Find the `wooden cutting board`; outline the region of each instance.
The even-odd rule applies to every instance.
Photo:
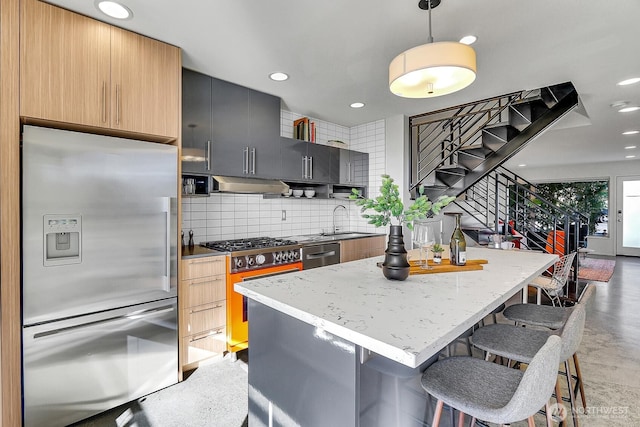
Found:
[[[483,259],[469,259],[464,266],[451,265],[449,259],[442,259],[442,264],[434,264],[432,260],[429,260],[429,265],[432,269],[424,269],[419,266],[417,260],[411,260],[410,263],[411,266],[410,271],[410,275],[419,274],[429,274],[453,272],[481,270],[483,269],[482,263],[487,265],[488,261]]]

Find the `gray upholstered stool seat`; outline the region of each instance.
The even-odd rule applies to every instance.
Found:
[[[550,336],[524,372],[471,357],[451,357],[437,362],[427,369],[423,375],[421,382],[424,389],[438,400],[432,426],[438,426],[443,405],[447,404],[459,410],[461,421],[465,413],[472,417],[472,424],[476,418],[495,423],[505,424],[529,418],[529,425],[533,425],[533,416],[541,407],[545,406],[549,415],[549,401],[556,379],[561,343],[560,337]],[[551,421],[548,414],[547,420],[549,426]]]
[[[493,410],[502,408],[508,404],[522,379],[524,372],[516,369],[510,369],[498,364],[486,362],[477,358],[469,358],[465,356],[455,356],[444,359],[436,364],[423,375],[422,380],[423,387],[433,396],[468,414],[476,414],[479,407],[483,410]],[[486,378],[490,378],[495,382],[496,388],[489,393]]]
[[[556,307],[543,305],[529,304],[515,304],[506,308],[503,313],[504,317],[514,322],[523,324],[546,327],[552,329],[561,329],[566,322],[572,309],[567,307]]]
[[[529,304],[515,304],[504,310],[503,315],[509,320],[513,321],[517,324],[530,325],[549,328],[554,330],[561,329],[566,324],[571,312],[576,306],[570,308],[560,307],[553,307],[541,305]],[[573,359],[576,374],[571,376],[575,381],[575,386],[573,391],[574,395],[580,394],[583,408],[586,412],[587,405],[583,381],[578,354],[574,352]],[[592,284],[588,284],[583,291],[579,299],[578,304],[586,308],[591,304],[597,288]],[[566,375],[571,375],[568,371]]]
[[[477,330],[471,338],[473,345],[485,351],[488,355],[493,354],[524,363],[529,363],[538,350],[545,344],[546,338],[559,332],[548,330],[539,330],[512,325],[500,324],[494,324]],[[574,426],[578,425],[575,407],[574,387],[571,381],[571,375],[569,360],[576,353],[582,339],[585,321],[585,304],[578,304],[572,309],[569,317],[561,331],[562,346],[561,347],[560,360],[564,362],[570,401],[573,416]],[[556,395],[560,400],[559,387],[556,387]]]
[[[550,335],[550,331],[543,331],[519,327],[507,324],[492,324],[476,330],[471,339],[473,345],[484,351],[510,359],[519,361],[525,363],[529,363],[538,351],[544,344]]]
[[[571,312],[575,307],[558,307],[530,304],[515,304],[506,308],[503,313],[504,317],[517,323],[521,324],[545,327],[551,329],[558,329],[562,328],[568,319]],[[583,304],[588,306],[591,302],[596,289],[593,284],[588,284],[585,288],[577,304]]]

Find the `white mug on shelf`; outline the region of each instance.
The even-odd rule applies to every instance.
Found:
[[[515,245],[515,243],[511,241],[505,241],[500,244],[501,248],[505,250],[514,249]]]

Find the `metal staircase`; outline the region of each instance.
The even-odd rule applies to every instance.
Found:
[[[410,118],[411,140],[411,193],[416,196],[420,185],[429,199],[434,200],[442,195],[456,196],[456,208],[464,210],[463,227],[466,234],[481,244],[486,244],[491,233],[523,235],[521,244],[530,249],[565,254],[576,250],[582,244],[585,225],[588,229],[588,217],[566,206],[554,204],[537,194],[534,186],[501,165],[579,104],[578,94],[570,82],[533,90],[518,92],[416,116]],[[573,280],[577,280],[577,257]]]
[[[458,196],[514,155],[529,142],[578,105],[578,94],[570,82],[528,91],[522,91],[417,116],[410,117],[411,141],[411,190],[414,195],[419,186],[424,186],[425,195],[433,200],[442,194]]]

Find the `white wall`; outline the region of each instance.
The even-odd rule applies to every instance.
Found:
[[[344,230],[367,232],[386,232],[366,223],[360,214],[360,209],[353,201],[345,200],[323,199],[267,198],[261,195],[227,194],[216,193],[207,197],[183,198],[182,207],[182,229],[186,232],[193,229],[195,242],[263,236],[278,237],[317,233],[330,230],[333,226],[333,213],[338,205],[345,205],[347,211],[340,209],[336,211],[336,225]],[[326,144],[328,140],[337,139],[349,144],[347,148],[369,153],[369,195],[378,194],[381,174],[385,173],[385,120],[380,120],[350,128],[312,118],[317,127],[316,139],[318,144]],[[281,136],[292,137],[293,121],[302,115],[282,110],[281,115]],[[285,210],[286,220],[281,219]]]
[[[588,241],[588,248],[593,249],[595,254],[606,255],[616,255],[616,223],[614,214],[617,208],[616,181],[618,177],[640,175],[640,162],[636,160],[628,160],[630,161],[587,164],[579,165],[570,165],[559,167],[531,168],[523,168],[513,172],[532,182],[556,182],[597,179],[602,180],[609,180],[609,237],[589,236]]]

